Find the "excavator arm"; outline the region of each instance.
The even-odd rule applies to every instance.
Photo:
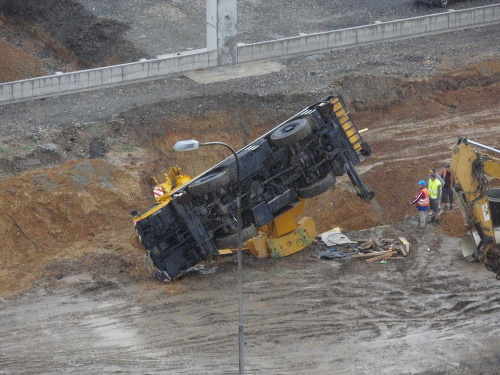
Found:
[[[500,207],[492,202],[497,194],[493,194],[500,189],[490,189],[490,179],[500,179],[500,159],[489,154],[500,155],[500,151],[465,138],[460,137],[452,152],[451,170],[456,180],[455,188],[467,229],[471,230],[466,240],[462,240],[462,249],[465,256],[483,262],[487,269],[495,273],[500,281],[500,250],[496,243],[500,238],[495,238],[495,227],[500,225],[497,219],[500,213]],[[478,152],[476,147],[483,150]]]

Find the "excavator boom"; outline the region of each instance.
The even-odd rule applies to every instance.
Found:
[[[495,228],[500,226],[500,205],[497,201],[500,189],[490,188],[490,179],[500,179],[500,159],[490,154],[500,155],[500,150],[460,137],[453,150],[451,166],[451,170],[455,177],[456,183],[455,187],[466,226],[470,231],[466,238],[462,240],[462,249],[465,257],[483,262],[487,269],[495,273],[500,281],[500,250],[496,243],[500,240],[500,235],[495,236]],[[483,149],[479,152],[477,148]]]

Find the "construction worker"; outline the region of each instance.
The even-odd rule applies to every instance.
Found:
[[[430,172],[428,176],[427,180],[429,180],[431,176],[432,173],[436,174],[436,178],[440,181],[442,186],[446,183],[445,182],[440,175],[436,172],[436,168],[432,168],[428,171]]]
[[[423,229],[426,225],[426,218],[425,214],[428,209],[430,203],[429,198],[429,193],[426,187],[426,183],[423,179],[419,183],[419,191],[414,200],[409,204],[416,205],[419,213],[419,227]]]
[[[436,172],[436,168],[430,168],[428,178],[427,176],[427,181],[430,181],[431,174],[436,174],[437,179],[440,181],[442,186],[444,185],[444,181],[440,175],[440,174]],[[428,213],[429,216],[433,216],[433,212],[431,208]],[[434,222],[435,220],[436,219],[432,220]]]
[[[444,166],[444,170],[441,174],[441,176],[444,181],[442,189],[442,202],[444,205],[444,210],[448,210],[448,201],[449,203],[449,209],[453,209],[454,198],[453,194],[454,182],[454,177],[449,169],[451,164],[445,163]]]
[[[437,179],[437,175],[434,173],[432,173],[428,182],[428,190],[430,201],[430,207],[433,213],[431,220],[432,223],[433,221],[437,226],[439,223],[440,206],[441,190],[442,186],[441,181]]]

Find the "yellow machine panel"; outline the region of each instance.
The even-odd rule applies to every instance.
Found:
[[[300,251],[312,243],[317,234],[315,224],[311,217],[304,217],[299,221],[297,229],[291,233],[277,238],[272,238],[267,241],[271,252],[271,257],[276,258],[287,256]]]

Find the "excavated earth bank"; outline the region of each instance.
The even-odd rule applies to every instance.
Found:
[[[11,141],[4,147],[9,149],[1,159],[0,169],[5,177],[1,181],[0,197],[3,209],[1,230],[3,241],[9,251],[2,252],[2,289],[8,294],[22,290],[45,274],[45,267],[53,262],[76,258],[95,250],[96,245],[122,255],[128,265],[139,265],[142,253],[132,232],[127,212],[134,208],[143,209],[154,202],[149,190],[151,177],[163,178],[170,163],[178,163],[187,174],[197,175],[226,156],[224,150],[204,148],[203,157],[195,153],[177,156],[171,150],[176,140],[190,138],[213,139],[215,133],[221,140],[240,148],[286,117],[267,112],[267,103],[281,99],[277,97],[236,96],[229,94],[215,99],[209,96],[193,98],[196,103],[211,103],[209,107],[200,106],[188,115],[182,113],[179,101],[165,101],[126,112],[112,122],[81,124],[73,128],[48,132]],[[451,156],[451,148],[459,135],[472,136],[476,141],[496,145],[500,137],[497,124],[500,66],[498,61],[485,61],[456,71],[422,80],[405,81],[382,77],[344,77],[342,85],[352,78],[360,90],[369,90],[376,95],[362,103],[354,103],[354,120],[360,129],[366,127],[370,130],[364,135],[373,148],[373,155],[358,167],[364,180],[378,194],[372,205],[356,198],[347,177],[340,178],[335,189],[308,201],[305,214],[313,216],[320,232],[338,226],[348,230],[357,230],[396,222],[414,213],[414,208],[408,205],[419,179],[424,178],[432,165],[439,169]],[[459,211],[444,213],[443,225],[438,229],[454,236],[463,234],[463,223]],[[397,100],[389,100],[377,97],[375,88],[390,86]],[[246,104],[237,111],[224,105],[236,100]],[[444,107],[450,109],[447,118],[441,116]],[[173,108],[166,116],[165,108]]]

